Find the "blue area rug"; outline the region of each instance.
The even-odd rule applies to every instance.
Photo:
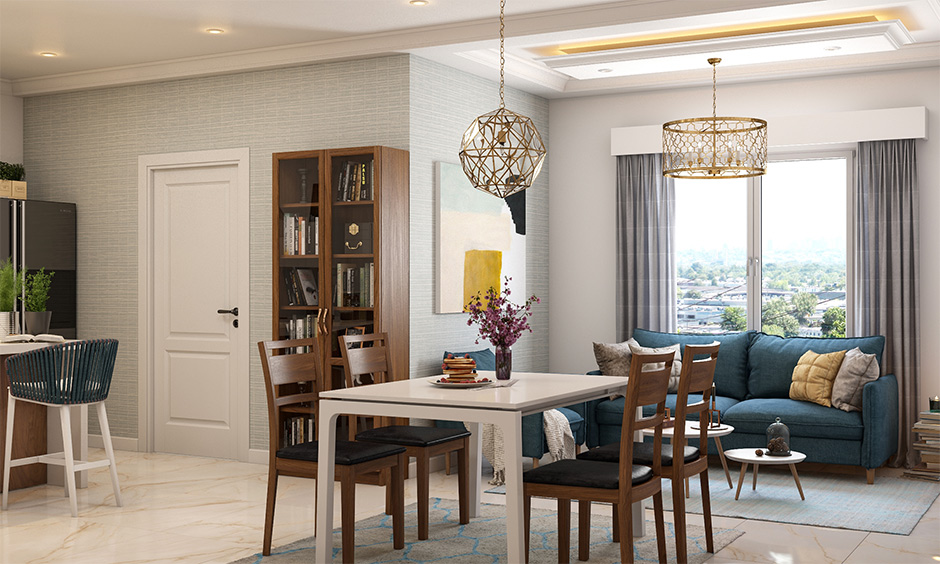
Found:
[[[389,563],[393,562],[465,564],[506,563],[506,539],[505,506],[482,503],[480,515],[466,525],[459,525],[457,501],[433,498],[431,502],[429,540],[417,541],[417,520],[415,503],[405,508],[405,549],[396,551],[392,547],[391,517],[382,514],[357,522],[355,562],[360,563]],[[530,563],[554,563],[558,562],[557,547],[557,512],[532,508]],[[268,558],[258,554],[238,560],[232,564],[280,564],[309,563],[315,560],[314,538],[310,537],[273,550]],[[592,517],[590,562],[604,564],[620,563],[619,544],[612,543],[609,516]],[[689,525],[688,530],[688,563],[699,564],[711,557],[705,550],[704,529]],[[648,521],[647,528],[652,532],[633,544],[636,562],[658,562],[654,524]],[[715,529],[713,534],[716,552],[743,534],[736,529]],[[670,561],[675,563],[675,541],[671,524],[666,522],[666,546]],[[577,513],[572,514],[571,546],[571,561],[577,562]],[[334,561],[339,562],[352,561],[341,554],[341,536],[338,528],[334,533]]]
[[[721,466],[709,467],[709,488],[713,515],[775,522],[904,535],[909,534],[940,494],[940,484],[904,478],[877,477],[874,484],[868,485],[865,476],[801,472],[797,469],[806,500],[801,500],[791,473],[786,466],[776,467],[762,466],[759,472],[756,490],[752,490],[752,473],[749,467],[738,501],[734,499],[740,472],[740,465],[731,462],[730,468],[735,489],[730,489]],[[701,514],[700,482],[697,477],[690,480],[690,497],[686,501],[686,512]],[[672,510],[671,486],[667,480],[663,485],[665,509]],[[485,491],[505,494],[505,485]]]

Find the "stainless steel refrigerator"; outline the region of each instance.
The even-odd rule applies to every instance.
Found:
[[[11,257],[16,268],[32,273],[44,268],[46,272],[54,271],[47,308],[52,314],[49,332],[68,338],[77,338],[76,323],[77,239],[76,204],[30,200],[0,199],[0,261],[5,261],[7,257]],[[22,315],[20,315],[18,332],[25,332]],[[18,300],[17,311],[22,312],[22,305]]]

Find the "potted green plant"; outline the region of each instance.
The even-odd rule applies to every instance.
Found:
[[[27,332],[35,335],[39,334],[48,333],[51,320],[52,312],[45,310],[53,277],[55,272],[46,273],[43,267],[40,270],[26,275],[25,280],[24,314]]]
[[[23,164],[13,164],[0,161],[0,180],[22,181],[25,175],[25,170]]]
[[[18,326],[17,319],[14,309],[17,296],[22,292],[23,277],[22,272],[17,271],[12,264],[11,259],[7,258],[3,263],[0,263],[0,337],[3,337],[15,331]]]

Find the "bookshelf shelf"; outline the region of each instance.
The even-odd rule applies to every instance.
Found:
[[[345,385],[338,338],[348,331],[388,333],[392,373],[398,378],[407,379],[409,375],[408,269],[409,265],[409,156],[407,151],[378,146],[276,153],[272,154],[273,202],[272,335],[276,340],[309,336],[319,336],[324,359],[322,390],[336,389]]]

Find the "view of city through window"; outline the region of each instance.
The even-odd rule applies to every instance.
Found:
[[[748,288],[748,179],[676,180],[676,239],[678,328],[680,332],[723,333],[747,330],[748,293],[760,293],[761,326],[751,328],[782,336],[845,336],[846,280],[846,212],[847,208],[846,161],[842,158],[772,162],[761,181],[761,214],[751,223],[761,236],[761,249],[754,249],[753,266],[761,265],[760,288]]]

